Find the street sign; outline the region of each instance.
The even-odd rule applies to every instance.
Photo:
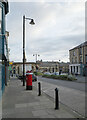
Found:
[[[14,62],[9,62],[10,65],[14,64],[12,63]]]

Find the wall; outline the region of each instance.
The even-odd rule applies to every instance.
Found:
[[[1,92],[2,92],[2,36],[1,36],[1,21],[2,21],[2,4],[0,3],[0,96],[2,96]],[[0,98],[1,98],[1,97]]]
[[[4,46],[6,46],[6,39],[5,34],[6,30],[5,25],[5,16],[7,13],[6,9],[7,11],[6,6],[6,2],[2,3],[1,1],[0,3],[0,8],[1,6],[0,13],[0,20],[1,18],[0,25],[0,29],[1,27],[0,32],[0,53],[1,67],[1,73],[0,71],[1,75],[1,81],[0,79],[1,83],[1,87],[2,91],[4,91],[5,85],[5,75],[7,74],[6,70],[7,71],[6,69],[8,68],[5,68],[6,64],[6,58],[5,53],[5,49],[8,49]]]

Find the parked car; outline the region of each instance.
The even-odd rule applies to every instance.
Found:
[[[44,74],[48,75],[52,75],[51,74],[50,72],[44,72]]]
[[[22,80],[23,78],[23,76],[18,76],[17,75],[18,79]]]
[[[59,72],[55,72],[55,75],[59,75]]]
[[[32,82],[37,81],[37,77],[33,74],[32,75]]]
[[[68,73],[61,73],[61,75],[68,75]]]
[[[55,73],[50,73],[51,75],[55,75]]]
[[[53,72],[55,73],[51,73],[51,75],[59,75],[59,72]]]
[[[32,73],[32,82],[37,81],[37,77]],[[23,74],[22,76],[18,76],[18,79],[23,80]],[[25,78],[26,80],[26,75]]]

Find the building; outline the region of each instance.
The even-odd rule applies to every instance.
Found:
[[[5,47],[4,51],[5,59],[5,85],[7,85],[7,81],[9,80],[9,53],[8,42],[9,32],[7,31],[4,33],[6,34],[5,38],[5,42],[4,47]]]
[[[60,62],[62,63],[60,63],[56,61],[57,62],[53,61],[45,61],[45,62],[41,60],[42,61],[37,61],[37,62],[39,66],[39,71],[42,72],[51,72],[49,73],[60,72],[61,71],[63,73],[68,73],[69,71],[69,63]]]
[[[5,87],[6,84],[7,86],[7,75],[8,69],[7,71],[8,63],[8,54],[7,56],[8,52],[8,41],[7,40],[9,39],[7,39],[9,35],[7,31],[6,33],[6,23],[5,18],[8,12],[9,12],[8,1],[6,0],[0,0],[0,79],[1,77],[0,82],[0,90],[2,90],[3,91]]]
[[[11,66],[12,67],[12,71],[11,69],[10,74],[15,76],[16,75],[23,75],[23,62],[13,62]],[[32,62],[26,62],[25,65],[25,73],[27,69],[28,70],[32,70],[32,72],[36,71],[36,63]]]
[[[69,62],[65,63],[66,62],[62,62],[60,63],[59,64],[59,71],[61,71],[63,73],[69,73],[69,65],[70,63]]]
[[[87,41],[77,46],[72,49],[69,50],[70,60],[69,70],[70,74],[76,74],[83,75],[87,75]]]
[[[29,70],[30,65],[31,67],[32,72],[36,72],[36,71],[44,73],[44,72],[48,72],[52,73],[61,71],[63,73],[68,73],[69,71],[69,63],[60,62],[62,63],[51,61],[41,61],[43,60],[39,61],[35,62],[37,63],[33,62],[25,62],[25,73],[28,69]],[[12,62],[10,72],[11,75],[23,75],[23,62]]]
[[[57,66],[59,66],[58,62],[50,61],[44,61],[40,60],[42,61],[37,61],[37,62],[39,66],[38,65],[38,70],[41,72],[48,72],[52,73],[53,72],[57,72],[59,67]]]

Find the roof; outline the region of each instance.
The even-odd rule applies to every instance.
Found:
[[[53,67],[59,64],[62,66],[67,65],[65,66],[69,65],[69,63],[61,62],[62,63],[51,61],[53,62],[46,61],[48,62],[42,62],[40,63],[40,67]]]
[[[80,48],[84,46],[87,46],[87,41],[85,41],[85,42],[69,50],[70,51],[75,49]]]
[[[13,62],[14,66],[16,64],[23,64],[23,62]],[[27,62],[24,64],[37,64],[34,62]]]
[[[52,61],[48,61],[44,62],[38,62],[36,63],[40,63],[40,67],[51,67],[56,65],[57,64],[59,63],[57,62],[52,62],[54,61],[50,62]]]

